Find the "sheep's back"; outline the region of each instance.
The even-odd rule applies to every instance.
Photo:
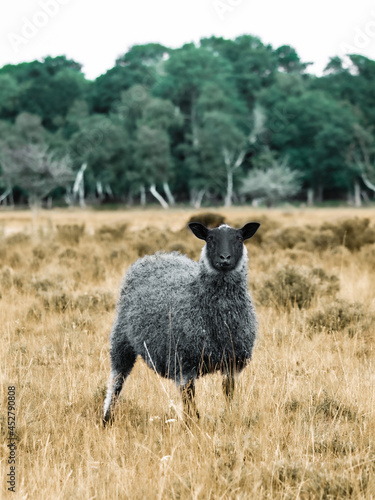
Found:
[[[160,291],[169,290],[171,286],[183,286],[193,280],[198,275],[198,263],[177,252],[165,253],[159,252],[152,255],[148,255],[138,260],[131,266],[126,274],[122,285],[120,295],[124,293],[128,294],[129,292],[143,295],[150,286],[155,287]]]
[[[176,252],[170,253],[159,253],[139,259],[129,269],[124,278],[120,293],[120,298],[118,304],[117,328],[126,336],[136,353],[146,358],[145,343],[156,369],[161,373],[170,370],[166,363],[170,341],[175,345],[175,339],[171,339],[171,324],[174,333],[176,325],[178,331],[180,324],[182,329],[191,316],[190,308],[186,305],[191,299],[191,285],[197,278],[199,268],[197,263]]]

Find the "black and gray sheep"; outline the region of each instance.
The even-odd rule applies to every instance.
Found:
[[[257,322],[254,309],[247,287],[247,250],[243,241],[251,238],[259,228],[259,223],[251,222],[238,229],[225,225],[210,230],[197,221],[188,225],[195,236],[205,241],[200,260],[196,262],[176,252],[168,253],[159,253],[139,259],[131,266],[125,276],[121,287],[116,316],[110,338],[111,375],[104,407],[104,425],[111,417],[111,407],[119,395],[124,382],[132,370],[138,355],[162,376],[173,379],[180,388],[189,413],[194,407],[194,382],[199,376],[219,370],[224,375],[223,386],[228,397],[232,395],[234,388],[234,375],[242,370],[251,358],[257,330]]]

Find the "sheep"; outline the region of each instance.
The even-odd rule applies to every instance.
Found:
[[[103,421],[104,425],[112,418],[111,408],[119,396],[124,382],[132,370],[138,355],[161,376],[173,379],[180,389],[186,413],[199,416],[194,403],[195,380],[200,376],[217,371],[223,373],[223,391],[230,402],[234,389],[234,375],[240,372],[251,359],[257,328],[256,314],[247,288],[247,250],[243,242],[255,234],[261,224],[254,222],[247,223],[239,230],[224,224],[217,228],[209,229],[199,222],[192,222],[187,225],[196,237],[205,241],[198,263],[177,252],[165,253],[161,252],[141,258],[131,265],[122,282],[116,315],[110,337],[111,375],[105,400]]]

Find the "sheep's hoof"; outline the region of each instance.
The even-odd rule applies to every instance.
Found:
[[[106,414],[102,419],[103,427],[105,428],[108,424],[112,424],[113,420],[112,416],[110,414]]]

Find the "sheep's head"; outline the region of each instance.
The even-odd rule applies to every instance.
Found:
[[[251,238],[256,232],[261,224],[254,222],[247,223],[240,229],[236,229],[226,225],[221,225],[219,228],[209,229],[199,222],[193,222],[188,224],[189,227],[196,237],[205,241],[204,255],[210,266],[217,271],[227,272],[235,269],[245,254],[246,256],[246,248],[244,245],[244,240]]]

